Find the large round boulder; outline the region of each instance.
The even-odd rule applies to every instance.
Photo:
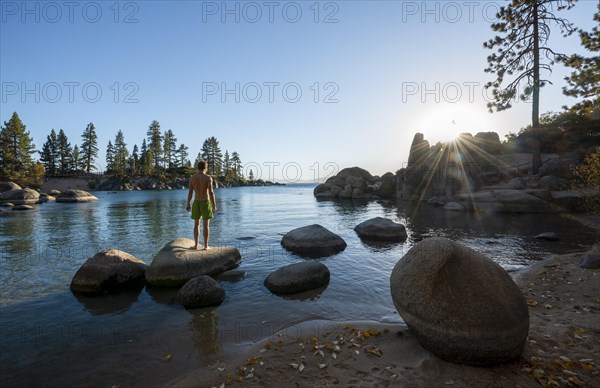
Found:
[[[224,301],[226,294],[224,289],[219,283],[209,276],[203,275],[191,279],[184,284],[175,297],[175,301],[187,308],[197,308],[220,305]]]
[[[325,286],[329,283],[330,277],[330,271],[323,263],[316,261],[306,261],[285,266],[273,272],[265,279],[264,284],[271,292],[278,294],[292,294]]]
[[[56,198],[56,202],[87,202],[96,201],[98,198],[86,191],[80,190],[67,190],[60,193]]]
[[[445,238],[429,238],[413,246],[394,268],[390,277],[392,298],[396,308],[421,345],[440,358],[451,362],[475,365],[493,365],[518,358],[523,351],[529,328],[529,315],[527,303],[520,290],[507,273],[497,264],[483,255],[469,248]]]
[[[0,182],[0,193],[1,193],[12,190],[16,190],[23,189],[19,185],[13,182]]]
[[[12,207],[12,210],[19,211],[33,210],[34,208],[32,206],[28,205],[17,205]]]
[[[308,226],[297,228],[285,234],[281,241],[282,246],[291,251],[300,255],[311,257],[322,257],[331,255],[343,251],[347,245],[345,241],[339,236],[318,224],[314,224]]]
[[[11,203],[15,205],[29,205],[34,204],[39,202],[40,195],[37,191],[30,189],[16,189],[12,190],[6,191],[0,194],[0,203]]]
[[[145,276],[148,283],[155,286],[172,287],[181,286],[191,279],[203,275],[215,275],[237,266],[241,260],[241,254],[237,248],[229,246],[223,246],[213,247],[208,250],[193,250],[194,241],[186,238],[179,238],[168,243],[155,255],[151,264],[147,271]]]
[[[407,233],[404,225],[397,223],[385,218],[379,217],[375,217],[358,224],[354,229],[361,239],[376,241],[386,241],[401,242],[407,240]]]
[[[128,287],[143,284],[144,276],[147,266],[145,263],[128,253],[114,249],[108,249],[99,252],[85,262],[79,269],[74,276],[70,286],[71,290],[78,292],[91,294],[114,293]]]

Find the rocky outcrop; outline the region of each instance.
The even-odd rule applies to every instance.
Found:
[[[6,191],[0,194],[0,203],[11,203],[15,205],[29,205],[39,203],[40,194],[36,191],[31,189],[15,189],[13,190]]]
[[[569,180],[574,179],[573,167],[581,163],[581,157],[577,155],[568,154],[557,158],[546,161],[539,170],[538,174],[540,177],[549,176],[554,176]]]
[[[224,246],[214,247],[207,251],[193,250],[194,240],[183,238],[179,238],[168,243],[155,255],[152,262],[145,275],[147,281],[150,285],[166,287],[176,287],[184,284],[192,278],[204,275],[215,275],[237,266],[241,260],[241,255],[238,249],[234,247]]]
[[[474,365],[489,365],[501,363],[518,358],[522,352],[528,335],[529,315],[527,304],[520,290],[505,271],[490,259],[475,251],[445,238],[429,238],[413,246],[394,268],[390,278],[392,298],[396,308],[421,345],[437,356],[447,361]]]
[[[376,217],[363,222],[357,225],[354,229],[361,239],[373,241],[379,241],[402,242],[407,239],[407,234],[405,226],[388,219],[380,217]]]
[[[199,276],[191,279],[183,285],[175,297],[175,301],[187,308],[197,308],[220,305],[224,300],[226,296],[225,290],[214,279],[209,276]]]
[[[56,202],[87,202],[96,201],[98,198],[86,191],[80,190],[67,190],[62,192],[55,198]]]
[[[23,188],[17,184],[13,182],[0,182],[0,193],[3,193],[7,191],[14,190],[19,190]]]
[[[114,249],[108,249],[99,252],[85,262],[79,269],[74,276],[70,286],[71,290],[78,292],[91,294],[114,293],[131,286],[143,284],[144,276],[147,266],[144,262],[125,252]]]
[[[308,226],[297,228],[285,234],[281,241],[283,247],[293,252],[302,256],[313,257],[323,257],[332,255],[343,251],[347,245],[345,241],[339,236],[318,224],[314,224]]]
[[[320,198],[333,199],[337,198],[346,199],[365,199],[390,198],[396,196],[396,177],[393,173],[389,172],[380,177],[374,177],[367,171],[358,167],[344,168],[335,176],[331,177],[324,183],[317,186],[313,192],[316,198]]]
[[[275,294],[292,294],[325,286],[329,283],[330,277],[330,271],[323,263],[316,261],[307,261],[293,264],[280,268],[269,275],[264,282],[265,287]]]

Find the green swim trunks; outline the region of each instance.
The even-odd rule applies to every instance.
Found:
[[[199,220],[202,216],[202,219],[207,220],[213,218],[212,208],[211,204],[209,200],[194,200],[192,205],[191,218],[195,220]]]

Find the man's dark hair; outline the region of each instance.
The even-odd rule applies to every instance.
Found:
[[[201,160],[198,164],[198,169],[201,171],[205,170],[207,167],[207,162],[205,160]]]

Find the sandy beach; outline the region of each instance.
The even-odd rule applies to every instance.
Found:
[[[512,274],[527,300],[530,313],[530,328],[526,346],[521,358],[509,363],[492,367],[473,367],[445,362],[422,348],[406,326],[373,322],[343,322],[309,321],[286,329],[255,344],[248,352],[237,359],[218,362],[171,382],[171,387],[270,386],[323,387],[328,386],[398,386],[433,387],[437,386],[460,387],[600,386],[600,270],[581,269],[577,265],[583,253],[552,256],[522,271]]]

